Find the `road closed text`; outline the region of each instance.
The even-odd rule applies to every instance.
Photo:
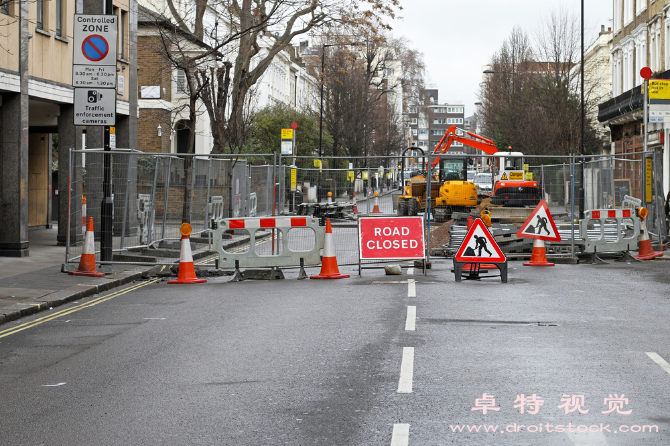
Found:
[[[390,218],[376,217],[374,218],[360,218],[359,223],[359,241],[361,252],[361,259],[415,259],[424,257],[423,226],[423,221],[421,217],[396,217]]]

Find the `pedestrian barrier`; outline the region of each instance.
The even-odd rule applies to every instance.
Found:
[[[318,275],[310,276],[310,279],[338,279],[351,277],[348,275],[340,273],[337,263],[335,250],[330,219],[326,219],[326,225],[325,238],[323,252],[323,258],[321,271]]]
[[[176,280],[168,281],[168,284],[182,284],[201,283],[208,282],[204,279],[198,279],[195,273],[194,264],[191,249],[189,236],[192,231],[191,225],[187,223],[183,223],[180,227],[180,233],[182,234],[178,277]]]
[[[68,272],[71,275],[77,275],[95,277],[102,277],[106,274],[97,272],[95,260],[94,229],[93,218],[90,216],[88,223],[84,243],[83,250],[77,270]]]
[[[320,251],[324,246],[324,227],[319,225],[319,220],[312,217],[253,217],[241,219],[220,219],[215,222],[215,227],[212,233],[214,250],[219,254],[218,267],[222,268],[240,267],[265,268],[287,266],[297,266],[301,264],[301,258],[304,265],[316,265],[321,264]],[[232,252],[224,250],[223,241],[223,234],[231,230],[236,231],[245,230],[249,235],[249,249],[243,252]],[[290,249],[289,244],[291,229],[308,228],[314,232],[314,245],[310,250],[299,251]],[[265,231],[273,229],[277,231],[277,241],[279,245],[274,255],[260,255],[257,250],[257,244],[262,241],[258,235],[259,230]]]
[[[213,196],[209,198],[208,209],[208,213],[210,221],[210,228],[215,230],[216,226],[215,223],[219,220],[223,218],[224,208],[224,201],[222,196]]]
[[[614,253],[620,252],[625,253],[629,251],[631,247],[636,248],[641,227],[640,224],[640,219],[635,210],[630,208],[622,208],[620,209],[609,209],[589,210],[584,213],[584,219],[579,220],[579,236],[584,242],[584,253],[589,253],[593,254],[591,258],[596,263],[604,263],[596,254],[605,252]],[[609,232],[606,238],[606,224],[615,227],[614,233]],[[594,236],[593,231],[589,235],[589,225],[593,225],[598,235]]]
[[[151,243],[150,237],[151,231],[151,226],[154,220],[154,208],[151,194],[138,194],[137,205],[137,215],[140,226],[140,244],[147,245]]]
[[[255,217],[257,213],[257,194],[254,192],[249,194],[250,202],[249,216],[251,217]]]

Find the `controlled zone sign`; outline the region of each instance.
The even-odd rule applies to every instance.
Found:
[[[520,237],[555,242],[560,242],[561,238],[556,226],[551,215],[546,201],[542,200],[528,218],[518,231],[516,235]]]
[[[502,251],[481,219],[476,218],[466,235],[455,257],[456,261],[464,263],[506,263],[506,258]]]
[[[118,24],[116,15],[91,15],[75,14],[74,18],[73,41],[73,65],[109,65],[116,66],[117,56],[117,40]]]
[[[425,259],[424,228],[423,217],[419,216],[410,217],[363,217],[359,219],[359,251],[361,260],[386,259]]]

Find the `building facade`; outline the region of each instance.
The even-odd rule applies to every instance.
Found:
[[[0,194],[0,256],[29,256],[28,227],[49,227],[53,219],[58,218],[58,244],[64,244],[67,236],[69,148],[86,148],[103,148],[103,127],[90,127],[74,126],[74,90],[72,86],[73,29],[74,13],[87,14],[104,14],[103,2],[66,0],[42,1],[14,0],[0,7],[0,81],[1,113],[0,130]],[[136,55],[135,51],[136,27],[135,6],[132,0],[114,0],[112,13],[119,17],[116,107],[117,111],[116,130],[118,147],[136,147]],[[58,141],[58,180],[52,181],[52,155],[54,134]],[[81,203],[72,203],[70,214],[80,216]],[[52,209],[52,197],[57,194],[61,197],[57,209]],[[81,233],[72,231],[71,238],[81,237]]]
[[[457,134],[462,136],[465,125],[464,104],[459,101],[439,104],[439,93],[437,89],[426,89],[425,94],[428,99],[426,105],[410,105],[408,109],[409,125],[412,138],[409,142],[409,146],[414,146],[420,148],[426,153],[435,149],[444,135],[447,129],[453,125],[457,125]],[[466,148],[460,142],[454,142],[449,150],[453,153],[466,152]]]

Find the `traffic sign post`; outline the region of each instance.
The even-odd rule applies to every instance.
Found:
[[[481,219],[477,217],[468,231],[453,261],[454,266],[455,280],[459,283],[463,277],[463,267],[467,264],[472,265],[468,272],[466,279],[480,279],[480,265],[483,263],[495,265],[500,271],[500,276],[503,283],[507,283],[507,260],[504,254],[487,228]]]
[[[74,104],[74,125],[103,126],[104,144],[104,151],[109,152],[115,144],[115,136],[110,139],[110,135],[115,135],[114,126],[116,122],[116,73],[118,30],[118,17],[112,13],[112,0],[105,0],[106,15],[95,15],[75,14],[73,26],[73,68]],[[105,153],[103,157],[103,199],[101,205],[101,261],[112,261],[112,219],[113,205],[111,191],[111,154]]]

